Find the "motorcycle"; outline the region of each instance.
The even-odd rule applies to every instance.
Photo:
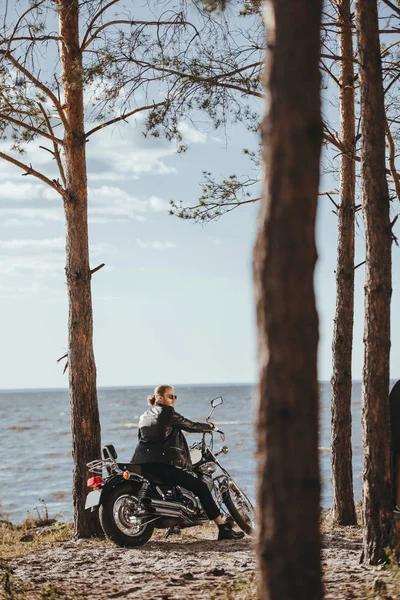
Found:
[[[117,462],[117,454],[113,445],[107,445],[102,448],[102,459],[87,463],[88,472],[95,474],[86,483],[92,490],[87,496],[85,509],[99,510],[100,523],[105,534],[119,546],[142,546],[151,538],[155,528],[167,529],[166,537],[184,528],[203,524],[209,521],[197,497],[191,492],[145,472],[145,466]],[[246,534],[251,535],[254,530],[254,509],[250,500],[219,461],[217,457],[228,452],[228,448],[224,445],[219,450],[213,451],[214,437],[218,433],[224,442],[226,436],[221,430],[202,433],[202,439],[190,446],[190,455],[192,463],[192,473],[206,483],[222,513],[235,522]],[[208,422],[215,408],[224,402],[221,396],[211,401],[211,411],[206,420]]]

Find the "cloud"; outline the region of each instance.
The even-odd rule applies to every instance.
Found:
[[[134,220],[142,222],[146,220],[146,213],[169,211],[169,204],[164,200],[156,196],[141,197],[132,195],[129,191],[132,181],[147,175],[177,173],[177,169],[167,163],[167,159],[175,155],[175,146],[159,139],[143,139],[140,128],[132,124],[123,126],[119,129],[111,127],[99,132],[90,138],[87,146],[88,168],[88,210],[90,222],[95,224],[118,223]],[[7,228],[55,223],[64,223],[63,199],[55,190],[33,177],[21,177],[22,171],[8,162],[0,159],[0,225]],[[27,165],[31,164],[50,179],[59,178],[55,162],[50,155],[39,148],[39,142],[35,141],[27,147],[26,155],[17,157]],[[6,142],[1,141],[0,149],[11,155]]]
[[[174,145],[151,147],[151,141],[147,142],[147,146],[143,146],[143,141],[139,140],[128,131],[126,136],[114,135],[110,132],[100,132],[92,147],[88,147],[88,160],[89,182],[93,173],[96,180],[100,180],[104,174],[104,180],[124,180],[128,177],[138,179],[141,174],[155,174],[161,175],[178,173],[177,168],[166,164],[165,159],[176,154],[176,149]]]
[[[55,238],[51,239],[42,239],[38,240],[30,239],[24,239],[0,240],[0,248],[9,250],[18,249],[27,249],[31,250],[38,249],[50,249],[63,250],[65,247],[65,240],[62,238]]]
[[[142,213],[155,212],[166,212],[169,208],[169,203],[159,197],[151,196],[145,199],[141,199],[134,196],[118,187],[106,186],[102,186],[99,188],[93,189],[89,188],[89,209],[88,207],[89,216],[114,218],[118,218],[124,220],[135,219],[141,221],[146,220]]]
[[[0,217],[13,217],[13,224],[24,224],[31,224],[33,219],[36,223],[36,224],[50,221],[55,222],[64,222],[64,213],[62,207],[46,208],[39,207],[27,208],[0,208]]]
[[[207,135],[185,122],[181,122],[178,127],[179,131],[183,137],[184,141],[187,141],[194,144],[199,143],[203,144],[207,142]]]
[[[176,166],[167,165],[166,159],[176,156],[176,146],[161,139],[150,138],[144,139],[140,128],[133,123],[115,128],[111,127],[100,131],[90,137],[87,146],[87,164],[89,184],[97,182],[130,182],[138,179],[143,175],[154,175],[177,174]],[[47,200],[61,199],[57,192],[38,180],[33,176],[21,178],[23,171],[4,159],[0,159],[0,200],[5,201],[14,201],[29,203],[43,198]],[[36,140],[26,147],[26,152],[22,156],[9,150],[9,145],[6,141],[0,142],[0,150],[7,154],[36,169],[50,179],[59,179],[60,175],[56,165],[50,154],[39,147],[44,142]]]
[[[25,224],[24,220],[20,219],[12,218],[7,218],[3,220],[2,220],[1,224],[5,227],[17,227],[22,226]],[[31,226],[43,226],[44,222],[40,220],[31,219],[29,222],[30,227]],[[1,215],[1,210],[0,213]]]
[[[139,239],[136,240],[136,241],[138,245],[142,248],[164,249],[168,249],[176,247],[174,243],[167,241],[164,242],[160,241],[149,242],[145,242]]]
[[[0,298],[14,298],[26,296],[45,296],[47,300],[51,297],[52,299],[57,298],[65,298],[65,291],[63,288],[59,289],[50,288],[50,287],[34,281],[29,285],[18,286],[6,285],[0,285]]]
[[[0,183],[0,198],[2,202],[13,201],[20,201],[31,202],[41,197],[44,191],[44,185],[30,182],[21,182],[19,183],[9,180]]]
[[[126,222],[130,220],[136,220],[142,222],[146,221],[146,213],[168,212],[170,203],[157,196],[150,196],[146,198],[139,198],[118,187],[105,185],[88,189],[88,213],[90,223],[103,224],[111,222]],[[48,190],[43,186],[38,185],[36,192],[39,198],[36,202],[36,206],[20,206],[11,201],[0,206],[1,225],[10,227],[24,224],[35,225],[52,222],[64,222],[64,212],[61,200],[55,192]],[[11,184],[13,191],[20,193],[20,188]]]
[[[1,276],[21,276],[33,278],[38,278],[64,276],[65,258],[65,247],[66,243],[64,238],[54,238],[50,239],[22,239],[0,240],[0,247],[2,253],[0,260],[0,270]],[[100,257],[105,258],[115,254],[116,248],[110,244],[102,243],[91,244],[89,251],[91,259]]]
[[[54,277],[61,273],[65,265],[65,260],[63,256],[55,254],[54,255],[48,254],[26,255],[11,255],[0,258],[0,270],[2,275],[17,276],[25,276],[30,273],[29,277],[32,277],[32,274],[40,278],[44,276],[47,277]]]

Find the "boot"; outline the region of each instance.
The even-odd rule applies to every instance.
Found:
[[[223,540],[227,540],[242,539],[245,535],[243,531],[236,532],[232,528],[228,523],[224,523],[224,524],[218,526],[219,531],[218,536],[218,541]]]

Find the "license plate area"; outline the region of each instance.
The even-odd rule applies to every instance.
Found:
[[[101,493],[101,491],[97,490],[92,490],[87,496],[85,505],[85,509],[88,509],[99,505]]]

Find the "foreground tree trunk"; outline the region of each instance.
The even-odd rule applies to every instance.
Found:
[[[393,521],[392,501],[389,410],[390,305],[391,293],[391,227],[389,213],[389,197],[385,169],[385,115],[378,25],[377,0],[357,0],[356,5],[357,29],[359,52],[362,131],[362,204],[365,230],[366,246],[365,320],[364,333],[363,404],[362,420],[364,453],[363,510],[364,531],[363,536],[363,557],[367,563],[376,564],[385,558],[384,548],[390,546]]]
[[[355,151],[355,116],[353,50],[351,8],[351,0],[338,0],[337,11],[341,61],[340,66],[341,83],[340,96],[341,140],[346,152],[342,153],[340,170],[341,180],[339,205],[337,210],[338,222],[338,246],[336,276],[336,307],[334,332],[332,345],[333,359],[331,438],[331,458],[333,497],[332,513],[334,522],[340,525],[352,525],[356,523],[353,489],[351,430],[352,420],[351,409],[352,387],[352,356],[354,309],[354,228],[355,206],[355,162],[353,158]]]
[[[84,501],[87,490],[86,483],[87,478],[86,463],[100,457],[100,429],[96,385],[96,370],[93,349],[93,334],[91,288],[91,278],[89,258],[87,211],[87,178],[85,146],[83,88],[82,73],[82,57],[79,45],[79,0],[58,0],[61,43],[62,77],[67,125],[64,138],[65,146],[65,166],[66,190],[68,198],[64,200],[67,243],[66,273],[69,299],[69,344],[68,353],[71,407],[72,449],[74,464],[73,481],[74,537],[88,537],[98,532],[98,525],[96,513],[84,512]]]
[[[254,272],[259,348],[259,370],[260,374],[258,430],[259,476],[258,499],[259,522],[258,555],[260,570],[260,598],[272,600],[316,600],[322,597],[320,561],[319,512],[320,489],[318,459],[318,398],[317,365],[318,324],[313,285],[314,267],[316,262],[315,223],[319,178],[319,165],[321,141],[320,88],[319,63],[321,2],[317,0],[268,0],[265,9],[268,47],[267,68],[268,113],[262,125],[263,145],[266,175],[254,254]]]

